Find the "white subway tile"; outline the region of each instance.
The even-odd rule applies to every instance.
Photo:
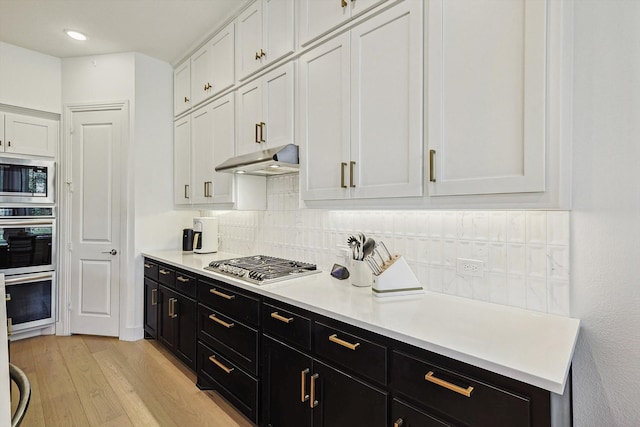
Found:
[[[521,244],[507,244],[507,273],[515,275],[520,275],[524,276],[526,273],[525,267],[526,265],[525,261],[526,257],[525,249],[525,245]]]
[[[457,275],[456,278],[457,295],[461,297],[469,298],[473,298],[473,277],[467,276]]]
[[[428,249],[429,257],[428,255],[429,264],[436,265],[443,265],[443,241],[439,239],[430,239],[429,242],[429,251]]]
[[[499,273],[506,274],[507,270],[507,245],[503,243],[490,243],[489,246],[489,259],[487,268],[489,272],[494,273]]]
[[[546,312],[547,310],[547,291],[546,280],[529,277],[526,280],[526,308],[533,311]]]
[[[527,276],[542,279],[546,279],[547,271],[547,260],[546,245],[540,245],[528,244],[526,247],[526,266]]]
[[[484,277],[472,277],[472,281],[473,291],[472,298],[476,300],[484,301],[489,302],[491,298],[491,291],[490,284],[487,278],[486,273]]]
[[[457,239],[457,216],[455,212],[446,211],[442,213],[442,237],[449,239]]]
[[[568,281],[570,277],[570,265],[569,246],[547,246],[547,277],[551,280],[557,280]]]
[[[526,211],[526,243],[542,244],[546,244],[547,238],[547,213],[544,211]]]
[[[429,212],[429,219],[428,236],[431,238],[441,238],[443,235],[443,216],[441,212],[437,211]]]
[[[526,230],[525,211],[507,211],[507,242],[512,243],[525,243]]]
[[[551,245],[563,245],[568,246],[570,243],[570,212],[564,211],[551,211],[547,213],[547,243]]]
[[[507,287],[508,305],[521,308],[526,308],[526,298],[527,292],[525,280],[525,276],[515,275],[507,275]]]
[[[508,301],[508,297],[507,278],[506,274],[489,273],[488,277],[489,287],[490,296],[489,301],[498,304],[507,305]]]
[[[570,316],[570,281],[549,280],[547,289],[548,297],[547,299],[548,303],[548,313],[564,316]]]
[[[441,266],[431,265],[427,267],[429,274],[427,289],[431,291],[441,293],[446,291],[446,284],[443,275],[443,270]]]
[[[478,211],[473,213],[473,238],[476,240],[485,241],[489,240],[489,217],[488,212],[482,211]]]
[[[453,295],[457,295],[457,276],[455,268],[444,267],[446,268],[441,269],[442,273],[442,279],[443,292],[447,294]],[[430,286],[435,286],[432,282]]]
[[[473,220],[473,212],[469,211],[457,211],[457,238],[461,240],[469,240],[473,239],[474,235]]]
[[[455,267],[457,264],[457,244],[455,240],[445,240],[443,243],[443,261],[444,265],[449,266]]]
[[[495,212],[489,212],[489,240],[493,242],[507,242],[507,213],[502,211],[497,211]]]

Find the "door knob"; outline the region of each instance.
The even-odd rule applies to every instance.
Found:
[[[106,254],[117,255],[118,251],[116,249],[112,249],[109,251],[103,251],[102,253]]]

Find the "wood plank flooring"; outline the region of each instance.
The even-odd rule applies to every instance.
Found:
[[[125,342],[114,338],[75,335],[67,337],[44,336],[11,342],[11,361],[25,372],[31,382],[32,394],[29,407],[21,427],[103,427],[142,427],[250,427],[254,425],[233,408],[216,393],[201,391],[195,385],[195,375],[155,341],[142,340],[134,342]],[[17,388],[12,384],[14,410],[18,399]]]

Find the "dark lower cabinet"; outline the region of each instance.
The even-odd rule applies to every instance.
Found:
[[[144,328],[145,338],[157,338],[158,310],[158,284],[154,281],[145,277],[144,282],[144,296],[145,300],[144,307]]]
[[[195,371],[196,359],[196,319],[197,305],[196,301],[179,294],[169,289],[164,286],[160,285],[157,292],[158,310],[158,321],[157,338],[161,342],[188,366]]]
[[[265,336],[263,343],[263,400],[264,408],[263,417],[264,425],[272,427],[289,427],[352,426],[385,427],[388,419],[387,406],[388,394],[272,338]]]
[[[397,399],[393,399],[391,413],[391,417],[394,427],[454,427],[454,425],[443,421],[427,413],[412,406]]]

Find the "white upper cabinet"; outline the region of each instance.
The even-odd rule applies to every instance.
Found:
[[[188,115],[174,122],[174,203],[177,205],[191,205],[191,117]]]
[[[190,62],[188,59],[174,70],[174,115],[179,115],[187,111],[191,108],[191,73]]]
[[[301,0],[297,3],[299,8],[298,15],[300,41],[303,46],[307,44],[311,41],[329,32],[341,24],[386,0]]]
[[[546,97],[547,37],[547,2],[540,0],[461,0],[453,1],[434,0],[429,3],[428,42],[429,61],[428,72],[428,143],[430,166],[428,181],[430,195],[460,195],[502,193],[545,192]]]
[[[215,163],[213,145],[213,114],[211,105],[208,105],[195,111],[191,115],[191,149],[192,183],[191,200],[193,204],[207,204],[213,202],[213,178]]]
[[[303,55],[299,60],[300,71],[299,100],[302,154],[301,177],[302,199],[308,200],[405,197],[422,196],[422,48],[422,2],[405,1],[359,25],[349,32],[328,41]]]
[[[294,0],[258,0],[237,17],[238,34],[236,59],[239,79],[243,80],[265,66],[289,54],[293,53],[295,48],[294,29]]]
[[[195,106],[204,101],[228,88],[232,87],[234,83],[234,68],[235,70],[234,58],[235,40],[234,23],[231,23],[221,31],[195,53],[191,57],[191,90],[192,100],[191,104]]]
[[[211,107],[213,126],[212,144],[210,144],[213,150],[212,156],[213,160],[213,168],[234,155],[235,125],[234,114],[235,116],[235,98],[233,92],[217,100],[212,103]],[[212,202],[217,204],[220,203],[230,203],[234,202],[234,175],[229,173],[219,173],[214,170],[213,175]]]
[[[269,72],[262,77],[238,89],[237,126],[236,154],[239,155],[294,142],[294,113],[293,109],[294,101],[294,63],[288,63]]]
[[[8,113],[6,114],[0,114],[0,152],[36,156],[55,157],[57,152],[59,133],[59,122],[54,120]]]

